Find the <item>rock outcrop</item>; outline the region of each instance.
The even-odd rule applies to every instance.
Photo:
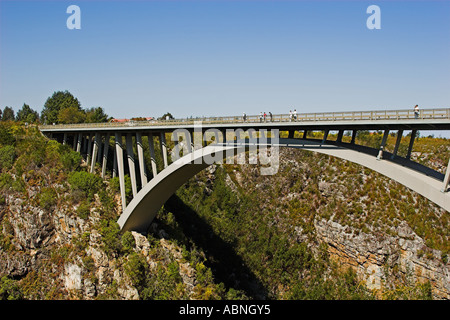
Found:
[[[434,299],[450,299],[450,264],[442,261],[441,252],[427,247],[422,239],[403,221],[396,229],[397,236],[385,235],[378,235],[364,233],[347,226],[343,226],[336,222],[323,219],[316,219],[314,224],[318,240],[326,243],[331,257],[339,261],[342,266],[353,268],[359,277],[364,279],[367,288],[381,291],[388,290],[394,284],[399,282],[412,284],[430,282]]]

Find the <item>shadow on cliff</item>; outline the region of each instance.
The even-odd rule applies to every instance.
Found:
[[[179,225],[182,229],[185,236],[189,238],[194,244],[204,252],[207,257],[206,265],[211,268],[216,283],[223,282],[227,289],[232,288],[244,291],[246,295],[252,299],[268,299],[269,295],[267,290],[264,286],[249,268],[245,264],[241,257],[236,253],[232,245],[222,240],[213,230],[209,224],[199,217],[197,213],[180,199],[177,195],[173,195],[165,204],[165,208],[174,214]]]

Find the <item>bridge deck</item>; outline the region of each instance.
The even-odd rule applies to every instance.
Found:
[[[410,130],[450,130],[450,108],[443,109],[429,109],[421,110],[417,118],[411,110],[362,111],[323,113],[303,113],[298,115],[296,120],[285,114],[273,115],[272,120],[269,116],[261,119],[259,115],[247,116],[245,122],[242,116],[181,119],[146,121],[129,121],[125,123],[102,123],[54,125],[47,125],[39,126],[42,132],[76,132],[97,130],[102,132],[153,131],[162,131],[178,129],[193,129],[201,124],[202,128],[227,128],[231,129],[248,127],[255,128],[287,130],[298,128],[313,130]]]

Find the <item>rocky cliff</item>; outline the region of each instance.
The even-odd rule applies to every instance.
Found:
[[[375,291],[379,297],[387,296],[393,290],[409,285],[430,283],[434,299],[450,299],[450,264],[442,262],[442,253],[426,246],[423,240],[413,232],[406,222],[402,222],[397,228],[396,232],[398,236],[394,236],[383,234],[376,235],[359,232],[352,227],[344,226],[329,220],[321,219],[314,222],[318,240],[327,244],[330,255],[344,267],[352,267],[368,288]]]

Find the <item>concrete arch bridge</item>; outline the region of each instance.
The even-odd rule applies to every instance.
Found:
[[[248,152],[250,163],[261,163],[261,174],[266,175],[274,174],[278,171],[279,147],[287,147],[309,150],[351,161],[378,172],[402,184],[450,212],[450,159],[444,174],[411,160],[411,155],[418,130],[428,130],[441,131],[450,130],[450,109],[425,109],[416,114],[409,110],[371,111],[299,114],[295,117],[283,114],[266,117],[258,116],[187,119],[117,123],[58,125],[48,125],[39,127],[42,133],[65,144],[72,143],[74,150],[83,153],[93,173],[97,162],[101,167],[101,175],[105,178],[107,166],[112,162],[112,175],[119,177],[123,212],[117,221],[123,231],[131,230],[145,233],[159,209],[175,191],[189,179],[214,162],[245,163],[244,153]],[[383,134],[380,147],[376,149],[355,144],[357,132],[364,130],[381,130]],[[128,204],[125,195],[125,176],[126,170],[130,176],[133,198]],[[406,155],[398,155],[403,134],[410,131]],[[389,133],[396,133],[396,142],[390,152],[385,151]],[[323,131],[320,139],[314,138],[309,132]],[[173,144],[170,158],[167,141],[168,134]],[[161,156],[163,167],[158,170],[156,157]],[[160,154],[155,154],[155,140],[159,140]],[[143,157],[150,157],[150,164],[148,169]],[[147,137],[148,144],[144,149],[143,136]],[[330,132],[337,132],[332,140]],[[109,146],[113,139],[114,147]]]

